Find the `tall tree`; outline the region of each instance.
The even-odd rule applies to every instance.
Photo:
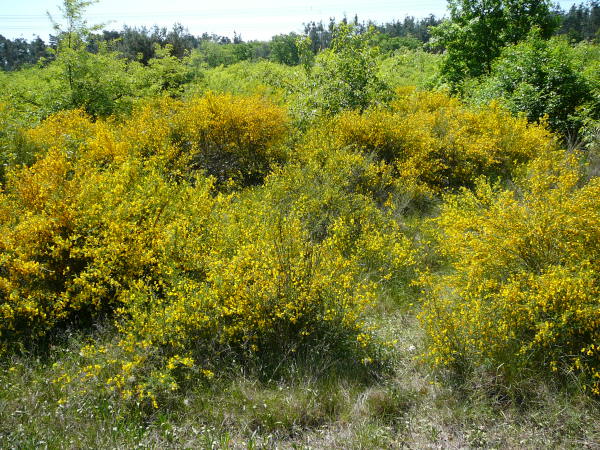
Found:
[[[272,59],[277,62],[288,65],[298,65],[300,61],[298,49],[296,42],[300,36],[293,32],[288,34],[281,34],[273,37],[270,44],[271,54]]]
[[[558,25],[557,18],[550,10],[551,4],[549,0],[448,0],[451,19],[431,29],[435,45],[441,45],[446,50],[446,58],[442,66],[442,75],[456,89],[466,77],[477,77],[490,72],[493,59],[498,57],[503,47],[509,44],[514,44],[524,39],[532,28],[539,28],[542,37],[549,37]]]
[[[69,86],[72,93],[75,94],[75,73],[85,53],[87,53],[86,44],[88,39],[93,32],[101,29],[103,25],[98,25],[90,27],[84,17],[85,10],[91,5],[98,2],[95,0],[63,0],[63,5],[59,8],[63,17],[64,23],[57,22],[48,12],[48,16],[58,37],[56,52],[57,57],[62,57]]]

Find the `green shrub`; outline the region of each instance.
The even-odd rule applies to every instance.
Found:
[[[348,24],[340,23],[336,27],[333,33],[333,40],[330,48],[321,52],[317,57],[312,68],[309,72],[308,86],[306,98],[300,100],[306,102],[306,114],[319,114],[332,115],[344,110],[353,109],[364,110],[369,106],[383,101],[389,97],[390,92],[377,73],[377,66],[378,48],[370,45],[374,35],[374,30],[370,29],[367,33],[361,34],[358,28]]]
[[[410,50],[396,50],[394,54],[382,60],[379,64],[378,74],[381,80],[393,89],[404,87],[415,86],[419,88],[427,88],[434,85],[435,79],[438,75],[439,68],[441,61],[441,55],[427,52],[420,49]]]
[[[539,121],[546,118],[551,129],[571,138],[576,136],[582,124],[580,115],[582,108],[591,106],[593,99],[591,86],[582,74],[572,49],[566,41],[561,39],[545,40],[533,33],[527,40],[513,46],[506,47],[493,65],[489,78],[485,79],[477,89],[469,95],[481,102],[497,99],[514,114],[523,114],[531,121]]]

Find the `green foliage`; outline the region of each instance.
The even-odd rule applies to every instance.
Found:
[[[129,112],[138,99],[164,93],[174,96],[180,95],[184,85],[192,81],[192,72],[185,59],[181,60],[171,55],[171,47],[155,48],[156,57],[151,59],[147,66],[126,60],[103,43],[95,54],[82,50],[66,50],[59,53],[56,58],[47,65],[23,70],[10,75],[5,81],[6,88],[0,97],[4,101],[11,104],[13,109],[31,120],[39,120],[59,111],[76,108],[84,110],[93,117],[105,117],[113,115],[122,115]]]
[[[421,41],[415,37],[411,36],[398,36],[392,37],[388,34],[380,33],[375,36],[374,41],[383,54],[389,54],[399,50],[409,51],[407,50],[415,51],[421,49],[423,45]]]
[[[590,164],[589,172],[597,175],[600,168],[600,45],[587,43],[580,43],[573,48],[575,63],[579,68],[584,68],[580,72],[583,76],[591,90],[590,100],[582,105],[578,111],[578,116],[581,120],[583,124],[580,134],[583,147],[587,149],[587,157]]]
[[[566,35],[569,40],[578,42],[583,40],[600,42],[600,3],[596,0],[591,0],[587,2],[581,2],[577,5],[573,4],[568,11],[560,11],[560,26],[559,33]]]
[[[312,43],[311,39],[307,36],[303,37],[299,37],[296,41],[296,45],[298,49],[299,57],[299,61],[303,67],[306,73],[309,74],[313,67],[315,58],[315,54],[312,50]]]
[[[595,95],[598,95],[600,88],[600,45],[586,42],[582,42],[572,47],[573,56],[576,62],[582,70],[582,74],[592,85],[595,91]]]
[[[310,92],[307,99],[307,108],[314,110],[316,114],[332,115],[347,109],[353,109],[364,110],[370,105],[381,102],[389,96],[387,88],[378,76],[377,65],[378,49],[370,44],[376,31],[372,28],[365,33],[360,33],[358,29],[348,24],[341,23],[334,28],[331,48],[322,52],[317,56],[314,67],[310,73],[309,85]]]
[[[4,185],[7,169],[14,166],[24,164],[32,164],[35,160],[35,148],[29,145],[25,136],[25,130],[32,124],[26,122],[27,119],[14,108],[9,107],[6,102],[0,102],[0,185]]]
[[[46,67],[37,67],[18,72],[11,76],[7,83],[8,90],[3,93],[4,100],[13,104],[14,109],[33,118],[43,118],[62,109],[83,108],[94,116],[102,116],[128,111],[133,96],[138,94],[136,78],[137,67],[126,63],[115,54],[107,50],[96,55],[85,52],[78,55],[72,52],[64,52]],[[72,78],[69,84],[69,72]]]
[[[254,63],[245,61],[225,67],[216,67],[202,72],[202,76],[198,78],[186,88],[189,95],[198,94],[209,91],[217,93],[226,93],[246,95],[260,95],[278,103],[292,104],[297,96],[301,94],[300,88],[306,84],[306,74],[297,67],[291,67],[268,61],[261,61]]]
[[[185,85],[193,79],[192,71],[189,65],[189,60],[187,57],[180,59],[173,55],[173,48],[170,43],[161,48],[157,43],[154,49],[155,57],[151,58],[148,62],[147,68],[140,73],[141,85],[146,85],[152,94],[161,93],[167,93],[172,96],[178,96],[183,90]]]
[[[57,22],[48,14],[54,29],[58,34],[58,51],[66,49],[76,49],[81,48],[81,42],[89,37],[90,33],[101,28],[101,25],[88,26],[87,22],[84,17],[85,10],[91,5],[95,4],[99,0],[63,0],[62,5],[58,7],[63,16],[64,24]]]
[[[0,70],[5,71],[12,71],[36,64],[42,58],[47,58],[51,56],[49,50],[42,39],[38,36],[29,42],[22,38],[17,38],[13,40],[8,39],[0,34]]]
[[[461,83],[468,77],[477,77],[489,73],[493,60],[499,55],[504,45],[516,43],[526,37],[532,27],[539,27],[543,37],[549,37],[557,24],[555,19],[550,13],[550,3],[546,0],[494,0],[490,1],[476,0],[449,0],[448,4],[452,18],[431,29],[432,45],[445,49],[446,56],[441,69],[442,78],[455,89],[459,89]]]
[[[404,87],[414,86],[418,88],[427,88],[433,86],[438,75],[440,65],[442,56],[437,54],[426,52],[420,49],[412,50],[404,49],[400,49],[379,63],[378,73],[381,80],[393,89]]]
[[[276,62],[292,66],[300,64],[300,57],[298,48],[296,43],[299,37],[296,33],[290,33],[288,34],[282,34],[273,37],[270,43],[271,59]]]
[[[500,56],[494,63],[491,73],[471,95],[481,101],[489,101],[497,99],[511,111],[516,114],[522,113],[531,121],[539,121],[546,118],[551,128],[567,137],[576,137],[582,124],[581,112],[587,107],[597,119],[598,105],[593,104],[591,86],[581,73],[581,66],[572,49],[564,39],[543,40],[537,32],[533,32],[528,39],[516,45],[504,48]]]
[[[36,91],[30,93],[43,98],[38,101],[42,105],[53,105],[52,112],[64,109],[83,108],[91,115],[95,117],[103,117],[127,111],[130,106],[130,98],[136,95],[138,84],[136,78],[138,66],[134,63],[128,63],[117,55],[104,47],[96,54],[91,54],[83,49],[77,50],[70,49],[60,52],[55,59],[46,70],[40,68],[41,82],[52,78],[58,86],[49,91],[45,85],[38,85]],[[22,97],[29,95],[23,92]],[[46,96],[52,97],[47,100]]]
[[[197,48],[192,53],[191,59],[192,63],[195,67],[204,67],[213,68],[221,66],[227,66],[244,61],[256,61],[269,58],[271,50],[270,44],[266,42],[260,42],[256,41],[244,43],[244,42],[225,43],[221,42],[215,42],[211,40],[202,40]]]
[[[155,57],[149,60],[147,66],[124,58],[107,43],[98,44],[95,54],[86,50],[91,38],[91,33],[97,27],[89,27],[83,18],[84,8],[92,3],[73,0],[67,0],[63,8],[66,26],[55,24],[59,38],[53,60],[37,67],[18,72],[5,80],[5,89],[1,96],[3,101],[12,104],[14,109],[31,118],[42,119],[53,113],[67,109],[83,109],[93,117],[104,117],[128,113],[136,99],[165,92],[173,96],[180,94],[184,85],[192,80],[192,73],[186,59],[181,60],[172,55],[173,47],[167,44],[164,48],[158,46],[154,49]]]
[[[192,63],[197,66],[204,65],[210,68],[221,66],[228,66],[240,61],[239,54],[235,52],[236,44],[221,44],[207,40],[202,42],[198,48],[192,52]]]
[[[111,92],[105,94],[101,88],[103,84],[102,74],[106,72],[105,61],[97,60],[87,50],[86,45],[92,31],[99,29],[101,25],[89,27],[84,17],[84,10],[96,1],[64,0],[61,12],[66,23],[63,27],[50,16],[54,28],[58,35],[58,40],[55,52],[55,75],[62,80],[65,86],[64,93],[64,100],[66,104],[61,108],[75,108],[80,107],[89,108],[89,112],[93,114],[106,112],[106,103],[111,101]],[[100,87],[98,95],[103,98],[97,99],[93,98]]]

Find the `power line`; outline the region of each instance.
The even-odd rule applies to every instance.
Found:
[[[146,11],[142,13],[138,11],[124,12],[113,12],[91,13],[85,15],[87,19],[110,17],[120,17],[141,18],[155,16],[170,16],[179,15],[187,17],[191,16],[202,16],[218,14],[224,14],[236,16],[242,14],[251,14],[256,15],[273,12],[281,12],[291,14],[298,12],[302,13],[307,11],[336,9],[342,11],[347,8],[344,5],[336,4],[321,3],[317,6],[312,6],[304,5],[280,7],[256,7],[241,9],[239,7],[233,8],[210,8],[202,10],[195,9],[191,10],[167,11]],[[0,20],[14,20],[47,19],[47,14],[0,14]],[[399,9],[396,1],[385,1],[374,4],[370,4],[371,9],[378,9],[383,8],[398,11],[415,9],[406,6]],[[432,0],[418,1],[418,9],[422,10],[429,7],[432,9],[439,10],[439,2]],[[383,11],[379,11],[373,14],[379,14]]]

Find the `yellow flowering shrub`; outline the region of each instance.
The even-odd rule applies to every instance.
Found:
[[[596,394],[600,394],[600,360],[597,345],[600,340],[600,237],[600,179],[595,178],[582,185],[576,158],[558,153],[533,161],[520,177],[515,190],[505,190],[480,179],[474,192],[464,191],[459,195],[448,198],[437,222],[440,228],[439,246],[450,261],[453,271],[445,275],[424,277],[426,297],[421,318],[429,339],[428,357],[436,366],[475,367],[483,366],[501,372],[509,382],[526,377],[528,372],[545,373],[572,371],[580,374],[586,387]]]
[[[549,132],[541,126],[528,124],[524,118],[516,118],[494,105],[478,110],[470,110],[457,100],[439,92],[409,91],[400,93],[389,109],[375,108],[361,113],[357,111],[344,112],[315,130],[310,145],[316,140],[325,138],[328,145],[334,148],[350,147],[376,156],[395,166],[397,174],[401,178],[414,180],[434,193],[462,186],[472,186],[477,177],[483,175],[508,179],[519,165],[553,148],[555,144]]]
[[[184,102],[163,98],[140,106],[131,118],[120,124],[112,120],[93,122],[79,110],[59,112],[25,133],[29,143],[39,149],[38,161],[28,167],[14,169],[9,175],[5,192],[0,193],[0,229],[0,301],[2,346],[6,348],[44,335],[56,327],[73,322],[88,323],[100,314],[110,313],[123,302],[120,296],[133,283],[142,280],[153,283],[163,279],[175,268],[198,271],[201,259],[195,257],[197,237],[191,238],[193,230],[202,235],[198,228],[214,202],[211,182],[195,172],[192,184],[176,182],[210,159],[204,152],[211,150],[213,160],[237,161],[220,175],[247,181],[265,175],[275,151],[274,146],[281,143],[286,125],[284,110],[255,97],[209,96]],[[257,165],[243,169],[247,160],[254,160]]]
[[[204,170],[216,178],[218,184],[232,178],[246,185],[260,183],[269,170],[271,164],[282,160],[284,156],[282,145],[288,133],[288,119],[284,109],[264,100],[259,96],[245,97],[236,97],[229,94],[208,94],[202,97],[190,100],[184,109],[175,119],[175,141],[188,148],[193,157],[191,162],[193,166]]]
[[[193,349],[210,364],[211,353],[207,349],[238,347],[242,351],[259,352],[271,346],[282,350],[300,346],[302,341],[313,339],[324,327],[331,333],[334,328],[347,329],[350,333],[360,328],[360,314],[371,298],[368,284],[359,282],[359,268],[326,243],[316,245],[308,241],[299,221],[281,216],[278,223],[254,221],[261,212],[234,212],[228,209],[230,223],[215,222],[213,246],[205,257],[206,273],[202,280],[186,277],[181,279],[165,292],[161,301],[148,286],[142,286],[127,300],[126,311],[130,318],[123,327],[144,340],[184,352]],[[156,302],[155,307],[148,309],[148,301]]]
[[[345,149],[316,149],[309,154],[304,154],[302,162],[289,164],[268,177],[262,197],[282,211],[291,211],[299,216],[313,242],[320,242],[325,239],[332,239],[347,258],[354,260],[362,267],[364,275],[375,281],[378,289],[382,289],[393,297],[406,288],[413,276],[416,263],[412,242],[404,235],[401,212],[415,194],[413,186],[400,179],[393,177],[391,169],[385,162],[377,161],[362,153]]]
[[[113,119],[93,121],[80,110],[65,111],[57,113],[26,133],[29,143],[44,151],[53,146],[68,151],[68,155],[77,158],[82,153],[87,153],[92,145],[107,151],[160,160],[160,165],[173,176],[189,176],[190,172],[201,170],[215,177],[217,184],[227,183],[232,180],[242,185],[256,184],[262,181],[272,165],[285,159],[284,143],[289,130],[289,120],[284,109],[265,100],[258,96],[236,97],[229,94],[208,94],[201,97],[195,97],[185,101],[162,97],[140,103],[134,110],[130,118],[120,123]]]
[[[74,110],[66,110],[58,112],[52,115],[35,127],[26,132],[27,138],[40,149],[46,150],[52,147],[56,147],[64,150],[68,150],[68,155],[77,156],[79,150],[86,140],[94,134],[94,124],[91,118],[82,110],[76,109]]]
[[[119,295],[133,282],[140,279],[156,282],[169,273],[172,266],[182,254],[178,248],[177,237],[195,230],[212,203],[211,182],[197,183],[194,187],[168,184],[157,169],[139,160],[129,159],[111,170],[92,168],[71,162],[63,152],[52,148],[45,157],[32,166],[13,175],[5,192],[0,195],[1,214],[0,261],[0,309],[2,316],[0,331],[4,347],[28,338],[42,336],[61,323],[88,323],[99,314],[109,312],[121,303]]]
[[[218,371],[220,361],[233,351],[238,359],[271,357],[276,361],[316,345],[349,355],[369,355],[372,336],[365,322],[365,312],[378,294],[409,283],[415,267],[414,250],[395,220],[375,206],[373,200],[362,192],[377,184],[378,164],[370,164],[362,154],[340,152],[326,157],[322,163],[289,165],[269,175],[263,187],[227,196],[218,196],[207,229],[204,251],[197,250],[186,257],[203,260],[203,272],[181,270],[158,286],[139,281],[122,299],[119,326],[123,339],[117,345],[119,358],[103,356],[97,348],[90,351],[90,365],[103,361],[98,377],[126,397],[160,400],[161,392],[177,389],[190,377],[209,378]],[[363,170],[361,182],[343,175]],[[169,360],[186,357],[187,365],[172,365]],[[324,167],[331,171],[325,174],[320,170]]]
[[[210,379],[227,353],[244,362],[267,355],[294,354],[318,345],[349,355],[370,355],[371,330],[365,325],[365,311],[379,293],[407,284],[415,265],[412,245],[395,219],[394,196],[398,186],[387,165],[353,151],[318,152],[269,173],[271,164],[283,158],[282,146],[287,127],[284,111],[255,97],[209,96],[185,101],[164,98],[138,106],[127,120],[91,120],[78,111],[60,113],[27,132],[28,139],[41,150],[34,165],[12,169],[0,198],[0,350],[3,354],[33,342],[40,342],[66,327],[88,329],[101,319],[112,321],[117,333],[110,345],[90,344],[80,351],[86,363],[78,373],[66,373],[56,382],[101,385],[128,399],[156,404],[162,394],[178,388],[190,378]],[[226,194],[213,187],[232,178],[244,186],[265,179],[262,185]]]
[[[141,155],[161,155],[170,170],[185,168],[192,170],[202,170],[214,177],[218,185],[226,183],[232,179],[243,186],[259,183],[269,171],[272,164],[282,161],[285,155],[283,147],[289,128],[287,116],[284,109],[257,96],[249,97],[236,97],[229,94],[208,94],[204,96],[182,101],[165,98],[143,105],[134,111],[132,118],[123,125],[120,132]]]

